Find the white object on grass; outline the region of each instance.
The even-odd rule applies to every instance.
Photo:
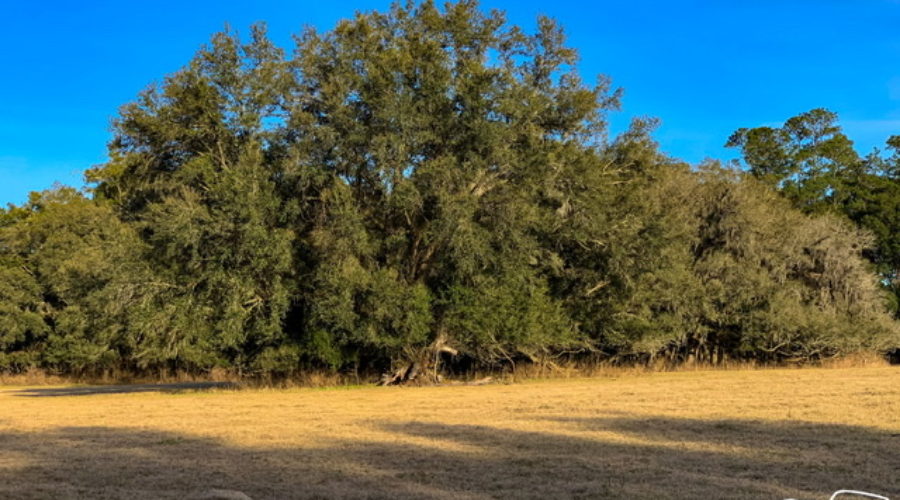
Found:
[[[878,500],[890,500],[889,498],[884,496],[866,492],[855,490],[839,490],[834,492],[830,498],[830,500],[836,500],[838,496],[843,495],[850,495],[861,496]],[[784,500],[797,500],[789,498]]]
[[[881,500],[888,500],[890,499],[884,496],[866,492],[854,490],[837,490],[830,498],[830,500],[834,500],[840,495],[852,495],[861,496],[874,499]]]

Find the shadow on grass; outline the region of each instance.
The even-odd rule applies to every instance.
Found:
[[[777,424],[735,420],[710,421],[666,418],[615,418],[550,420],[547,432],[523,431],[480,426],[414,422],[359,423],[396,436],[396,442],[335,440],[319,448],[239,447],[220,441],[181,434],[101,427],[64,428],[50,432],[0,432],[0,498],[200,498],[210,489],[240,490],[255,499],[274,498],[693,498],[737,499],[826,498],[832,490],[851,487],[892,495],[900,494],[900,438],[867,428],[789,422]]]
[[[109,394],[123,394],[149,392],[168,393],[175,393],[201,391],[205,390],[235,388],[235,384],[228,382],[184,382],[180,383],[152,384],[104,385],[76,386],[57,388],[30,388],[7,391],[17,396],[34,397],[77,396],[83,396]]]

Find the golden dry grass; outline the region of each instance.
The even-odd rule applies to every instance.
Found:
[[[831,491],[849,487],[900,496],[900,368],[872,367],[867,368],[723,371],[641,374],[470,387],[183,391],[174,393],[146,392],[139,387],[118,395],[68,387],[0,387],[0,498],[200,498],[211,489],[239,490],[255,498],[707,498],[726,499],[826,498]]]

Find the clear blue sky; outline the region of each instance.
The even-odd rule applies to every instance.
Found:
[[[845,128],[861,150],[866,152],[892,134],[900,134],[900,0],[747,0],[665,1],[483,0],[482,7],[506,9],[512,22],[530,27],[539,12],[559,19],[582,56],[581,71],[590,82],[597,73],[607,74],[626,91],[623,110],[613,120],[618,131],[635,115],[656,116],[664,122],[656,136],[667,152],[694,163],[706,157],[732,158],[735,154],[721,147],[731,131],[739,127],[781,123],[786,118],[815,107],[827,107],[839,113]],[[55,181],[82,186],[81,171],[104,160],[109,121],[120,105],[132,99],[143,87],[184,65],[198,47],[227,22],[244,33],[253,21],[268,21],[272,37],[283,47],[290,47],[290,34],[309,24],[325,30],[357,10],[386,9],[388,1],[171,0],[151,2],[37,1],[4,3],[0,20],[0,204],[24,201],[28,191],[47,188]]]

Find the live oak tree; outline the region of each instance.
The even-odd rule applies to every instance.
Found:
[[[44,366],[66,372],[84,372],[126,367],[137,358],[145,333],[133,323],[141,309],[141,289],[151,282],[146,264],[140,259],[142,244],[133,229],[118,219],[108,206],[93,202],[70,188],[61,187],[42,193],[34,193],[26,204],[7,213],[16,219],[15,224],[0,226],[0,296],[2,300],[0,348],[8,352],[0,360],[10,368],[26,368],[40,360]]]
[[[618,108],[619,92],[602,76],[591,86],[578,77],[577,56],[554,21],[541,17],[533,34],[506,23],[502,12],[485,13],[471,0],[439,6],[428,2],[395,5],[387,12],[360,13],[326,32],[303,31],[290,57],[268,39],[264,25],[253,26],[247,41],[231,31],[218,33],[187,65],[123,106],[114,122],[108,162],[87,171],[92,197],[62,187],[34,195],[29,203],[0,211],[0,369],[23,370],[35,365],[60,372],[206,370],[221,367],[255,375],[284,375],[312,368],[387,373],[387,383],[437,376],[441,369],[554,362],[560,356],[631,360],[705,361],[810,359],[900,344],[860,253],[870,237],[832,218],[804,215],[749,177],[710,165],[695,169],[661,153],[652,138],[653,120],[638,120],[620,137],[607,138],[606,114]],[[872,204],[859,188],[853,202],[846,194],[854,182],[879,182],[894,174],[851,178],[859,163],[828,113],[816,111],[778,130],[740,131],[731,141],[745,149],[754,176],[791,194],[798,207],[815,214],[853,206],[863,220]],[[880,158],[879,169],[895,173],[898,160]]]
[[[543,233],[556,226],[583,186],[573,185],[571,171],[598,163],[593,145],[602,139],[604,111],[616,103],[604,79],[594,88],[584,86],[574,70],[575,52],[564,46],[560,29],[544,18],[533,36],[506,25],[500,13],[484,14],[471,1],[451,5],[443,12],[428,2],[416,7],[395,6],[388,14],[362,14],[324,35],[308,31],[297,37],[296,57],[288,61],[266,40],[263,28],[255,27],[251,43],[243,46],[234,34],[220,34],[189,66],[123,109],[111,147],[112,162],[89,173],[99,196],[116,203],[124,219],[138,227],[160,272],[170,273],[184,294],[177,313],[202,318],[178,337],[194,337],[231,362],[246,354],[296,362],[299,351],[316,360],[339,366],[349,357],[421,358],[430,347],[451,346],[484,361],[536,355],[547,347],[572,342],[575,330],[563,313],[561,301],[550,295],[545,273],[554,256],[541,247]]]
[[[712,163],[694,169],[662,156],[648,134],[647,123],[640,123],[608,148],[623,175],[635,179],[616,189],[621,198],[599,213],[612,213],[607,248],[593,255],[591,262],[604,269],[604,286],[593,294],[591,314],[595,326],[590,330],[604,350],[626,359],[719,362],[729,359],[781,360],[813,358],[868,348],[886,350],[900,342],[897,325],[886,316],[876,280],[860,256],[870,236],[831,216],[808,216],[790,208],[790,204],[750,177]]]
[[[900,145],[900,136],[892,136],[887,141],[888,157],[877,150],[861,158],[853,148],[853,143],[843,132],[838,123],[838,115],[825,109],[815,109],[788,119],[781,128],[764,127],[738,129],[725,146],[740,148],[745,165],[753,176],[774,186],[800,209],[815,213],[829,212],[842,215],[874,234],[876,240],[864,251],[883,278],[883,284],[891,293],[891,308],[896,311],[900,292],[897,273],[900,268],[900,175],[897,150]]]
[[[286,333],[282,326],[292,300],[293,280],[292,244],[295,234],[276,181],[280,173],[272,157],[273,138],[266,121],[275,111],[287,88],[283,54],[266,39],[264,29],[257,27],[246,46],[233,34],[219,33],[184,69],[142,93],[136,102],[124,106],[114,124],[115,135],[110,145],[110,162],[88,172],[88,180],[97,183],[96,198],[113,203],[122,217],[141,234],[153,270],[167,286],[156,294],[159,309],[152,327],[155,342],[146,355],[158,361],[181,362],[183,367],[250,366],[256,359],[278,361],[272,350],[285,344]]]

